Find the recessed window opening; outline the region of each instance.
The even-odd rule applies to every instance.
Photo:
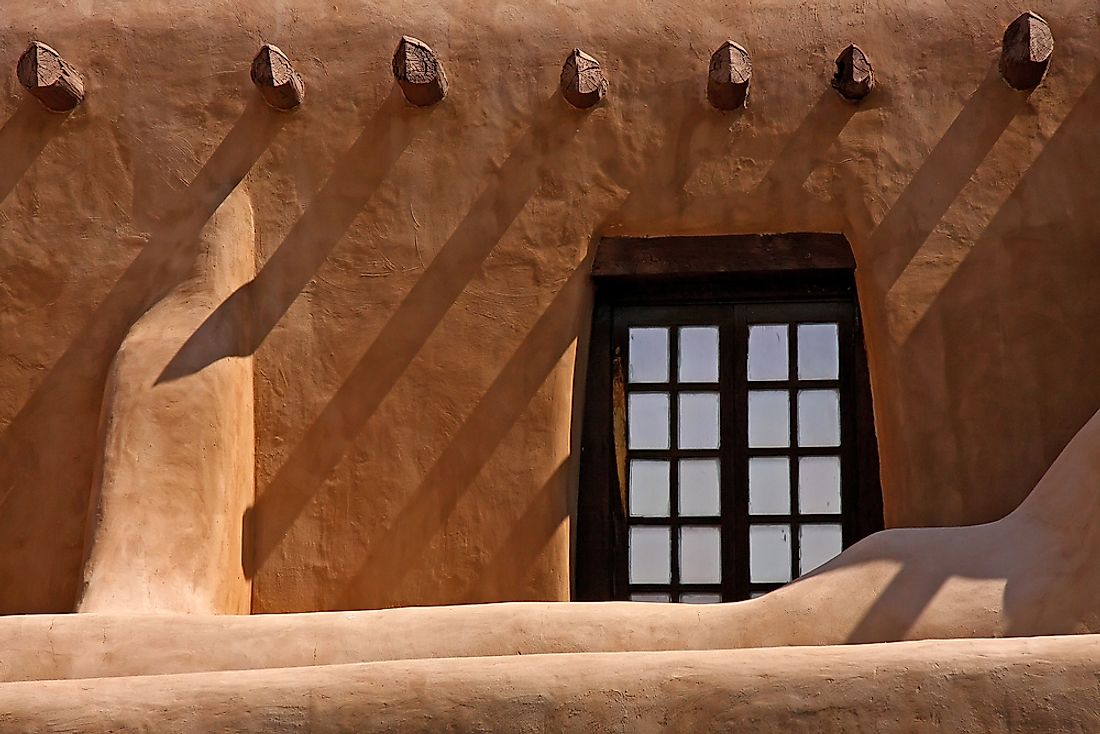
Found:
[[[770,591],[817,568],[881,525],[881,501],[858,310],[850,269],[831,269],[825,273],[787,272],[706,278],[633,280],[627,277],[600,284],[590,369],[606,378],[591,380],[586,409],[586,449],[601,438],[606,451],[585,451],[578,554],[578,598],[611,598],[655,602],[703,603],[747,599]]]

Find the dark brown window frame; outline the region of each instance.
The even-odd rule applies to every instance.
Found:
[[[626,496],[625,391],[616,387],[615,343],[623,338],[613,321],[616,310],[637,307],[672,309],[702,308],[721,303],[759,304],[764,309],[785,304],[833,303],[847,305],[852,316],[846,325],[853,352],[841,380],[855,399],[841,432],[855,444],[843,471],[855,473],[855,481],[846,483],[843,502],[858,508],[831,519],[843,525],[844,546],[883,527],[881,488],[869,381],[854,275],[855,264],[848,241],[840,234],[796,233],[792,234],[638,238],[603,238],[598,244],[592,272],[596,291],[587,372],[582,440],[573,598],[579,600],[628,599],[626,538],[629,527]],[[732,548],[747,544],[748,520],[738,512],[723,512],[723,567],[734,563],[735,572],[723,574],[723,584],[714,586],[727,599],[743,598],[779,584],[748,584],[747,554],[732,555]],[[734,478],[722,479],[722,505],[729,508]],[[797,517],[772,516],[768,522],[790,523],[795,534]],[[692,585],[675,591],[706,591],[705,585]],[[744,405],[738,405],[734,412],[744,416]],[[797,554],[792,553],[792,567],[797,563]],[[727,424],[722,433],[736,430]]]

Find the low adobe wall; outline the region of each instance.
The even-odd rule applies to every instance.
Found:
[[[1095,696],[1100,645],[1094,638],[1047,638],[1038,640],[976,640],[845,647],[696,652],[574,654],[435,660],[91,680],[0,684],[0,731],[21,732],[46,727],[62,730],[139,730],[273,732],[416,731],[708,732],[747,730],[766,732],[1010,732],[1093,731],[1100,727],[1100,707]]]

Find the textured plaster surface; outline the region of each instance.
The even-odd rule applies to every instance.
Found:
[[[1013,509],[1100,403],[1100,362],[1091,332],[1100,297],[1089,274],[1097,272],[1100,81],[1098,9],[1086,2],[1038,2],[1059,44],[1046,80],[1030,97],[1009,89],[996,74],[1001,32],[1020,10],[997,3],[887,2],[798,6],[783,2],[595,7],[581,3],[399,2],[174,3],[105,1],[69,5],[47,2],[8,7],[0,45],[12,62],[34,36],[47,40],[87,77],[88,98],[68,117],[47,114],[8,74],[0,80],[0,332],[0,612],[70,611],[77,601],[104,426],[116,418],[109,380],[119,347],[162,315],[158,307],[190,277],[205,223],[239,184],[251,198],[257,275],[214,307],[198,327],[183,313],[172,328],[194,328],[173,355],[156,348],[134,369],[144,376],[170,374],[192,405],[225,373],[254,360],[255,500],[242,519],[241,583],[251,583],[253,612],[336,609],[511,599],[568,599],[570,518],[575,465],[574,356],[583,349],[590,302],[585,262],[595,235],[843,230],[853,243],[872,372],[888,525],[962,524],[998,518]],[[452,92],[432,109],[405,104],[388,70],[393,44],[405,32],[426,40],[447,66]],[[746,111],[719,114],[704,100],[707,54],[728,35],[747,47],[754,58],[753,103]],[[265,108],[248,79],[248,63],[263,40],[279,43],[310,89],[306,105],[288,116]],[[608,99],[586,114],[569,108],[556,94],[561,58],[576,45],[598,57],[612,85]],[[879,89],[857,107],[827,88],[835,53],[854,40],[874,59]],[[206,488],[200,463],[179,460],[212,434],[172,421],[155,424],[177,475],[141,486]],[[132,532],[141,555],[170,556],[160,504]],[[231,609],[237,602],[206,600],[176,609]],[[943,553],[969,540],[944,530]],[[904,533],[871,547],[891,556]],[[968,592],[930,583],[922,596]],[[134,457],[152,475],[167,465]]]
[[[271,670],[70,681],[0,684],[0,730],[239,732],[453,731],[532,732],[780,731],[785,732],[1088,732],[1100,728],[1100,707],[1095,696],[1100,643],[1089,637],[933,642],[848,647],[689,652],[547,655],[410,661]]]

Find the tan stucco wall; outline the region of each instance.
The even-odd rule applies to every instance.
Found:
[[[587,328],[587,258],[594,235],[843,230],[854,245],[875,396],[887,518],[890,525],[959,524],[996,518],[1013,509],[1100,403],[1100,366],[1091,321],[1100,312],[1097,175],[1100,171],[1100,18],[1090,2],[1038,2],[1058,41],[1048,80],[1029,99],[1009,90],[995,74],[1001,31],[1023,9],[998,3],[874,2],[807,7],[788,2],[679,4],[309,2],[93,2],[6,7],[0,61],[9,68],[32,37],[48,41],[89,77],[87,102],[66,119],[47,114],[23,94],[12,74],[0,74],[0,567],[0,612],[69,611],[77,596],[105,385],[116,351],[139,318],[189,277],[188,249],[237,182],[254,213],[257,278],[209,322],[235,333],[225,356],[255,356],[256,501],[244,519],[243,571],[252,584],[254,612],[568,597],[569,509],[575,471],[573,367]],[[393,84],[388,57],[402,32],[429,41],[447,64],[451,95],[430,111],[407,108]],[[756,65],[749,110],[717,114],[703,97],[707,58],[727,34],[750,48]],[[248,63],[264,40],[280,44],[306,78],[307,103],[290,116],[263,108],[248,80]],[[588,115],[568,109],[555,94],[561,60],[577,44],[602,60],[612,85],[607,101]],[[832,58],[850,40],[860,43],[874,62],[880,88],[861,106],[848,106],[826,87]]]

